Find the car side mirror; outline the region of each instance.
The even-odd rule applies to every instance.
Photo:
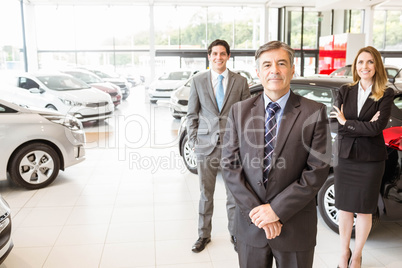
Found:
[[[41,94],[45,92],[45,90],[41,88],[33,88],[29,89],[29,92],[35,94]]]
[[[395,84],[396,78],[401,73],[402,69],[402,68],[401,68],[394,77],[388,79],[389,82],[393,84]]]

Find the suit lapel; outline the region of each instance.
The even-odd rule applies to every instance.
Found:
[[[228,81],[225,94],[224,95],[224,99],[222,107],[222,111],[223,110],[226,103],[230,95],[230,93],[233,87],[235,80],[233,73],[229,70],[228,71]]]
[[[264,100],[262,94],[261,97],[256,99],[255,103],[253,104],[255,105],[251,110],[251,115],[252,120],[250,124],[250,129],[253,129],[255,144],[260,148],[262,148],[262,150],[258,149],[259,150],[250,150],[257,152],[257,156],[260,160],[264,158],[264,148],[265,140],[264,142],[265,128],[264,126],[265,122],[265,113]]]
[[[365,114],[370,108],[374,103],[374,101],[369,97],[373,94],[371,92],[368,97],[363,105],[363,106],[358,117],[360,119],[362,119],[363,118]]]
[[[249,151],[250,155],[250,159],[260,159],[261,167],[260,169],[256,170],[255,175],[250,179],[256,184],[261,184],[263,180],[264,148],[265,143],[264,139],[265,131],[265,113],[264,100],[261,94],[260,97],[256,98],[253,109],[251,107],[251,121],[248,129],[253,130],[254,139],[250,138],[249,142],[252,146]],[[266,195],[266,191],[265,187],[254,187],[255,190],[260,199],[263,200],[264,196]]]
[[[351,115],[355,116],[356,119],[358,116],[357,106],[358,102],[358,84],[357,84],[352,87],[349,94],[350,102],[352,105],[347,108],[351,110]],[[341,107],[338,108],[341,109]],[[344,108],[345,110],[345,107]]]
[[[284,110],[281,121],[280,126],[277,137],[277,141],[274,149],[271,166],[275,168],[275,163],[282,150],[291,131],[300,112],[300,109],[298,108],[300,105],[299,101],[296,95],[290,90],[290,95],[285,107]]]
[[[206,82],[205,80],[206,87],[207,89],[212,102],[213,103],[216,110],[217,114],[219,114],[219,110],[218,108],[216,99],[212,82],[211,75],[212,77],[211,71],[209,71],[206,76]]]

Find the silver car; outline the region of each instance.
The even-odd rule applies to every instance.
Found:
[[[12,225],[11,222],[12,221],[11,216],[11,211],[9,206],[7,202],[5,201],[1,195],[0,196],[0,264],[3,263],[3,262],[11,251],[13,247],[13,242],[11,238]]]
[[[12,182],[28,189],[39,189],[47,186],[55,180],[60,170],[79,163],[85,159],[85,151],[84,147],[86,139],[82,124],[78,119],[68,114],[64,115],[48,109],[32,108],[23,107],[0,99],[0,142],[1,146],[0,163],[0,179],[7,179],[8,175]]]
[[[402,81],[402,75],[401,68],[400,68],[396,66],[388,65],[384,65],[388,78],[388,79],[395,78],[396,81]],[[353,77],[351,65],[350,64],[336,70],[329,74],[330,77]]]

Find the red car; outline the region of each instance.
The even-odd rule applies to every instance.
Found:
[[[122,94],[120,89],[121,88],[111,83],[103,81],[102,79],[93,73],[88,71],[79,69],[80,70],[75,69],[71,70],[66,70],[61,72],[71,75],[76,78],[81,80],[88,84],[89,84],[93,87],[103,91],[104,92],[109,94],[115,107],[119,105],[121,102],[122,98]]]

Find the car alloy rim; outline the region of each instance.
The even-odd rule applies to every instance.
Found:
[[[339,212],[337,208],[335,206],[335,193],[334,184],[331,185],[331,186],[326,189],[324,197],[324,205],[325,211],[328,217],[337,225],[338,225],[339,217]]]
[[[196,168],[197,166],[197,161],[196,156],[194,150],[193,150],[189,147],[188,142],[185,142],[184,149],[184,153],[183,151],[185,162],[186,160],[187,165],[191,168]]]
[[[49,154],[45,152],[40,150],[36,150],[28,153],[22,159],[19,166],[20,175],[23,180],[31,184],[33,183],[36,184],[44,182],[50,178],[54,171],[54,163],[53,158]]]

